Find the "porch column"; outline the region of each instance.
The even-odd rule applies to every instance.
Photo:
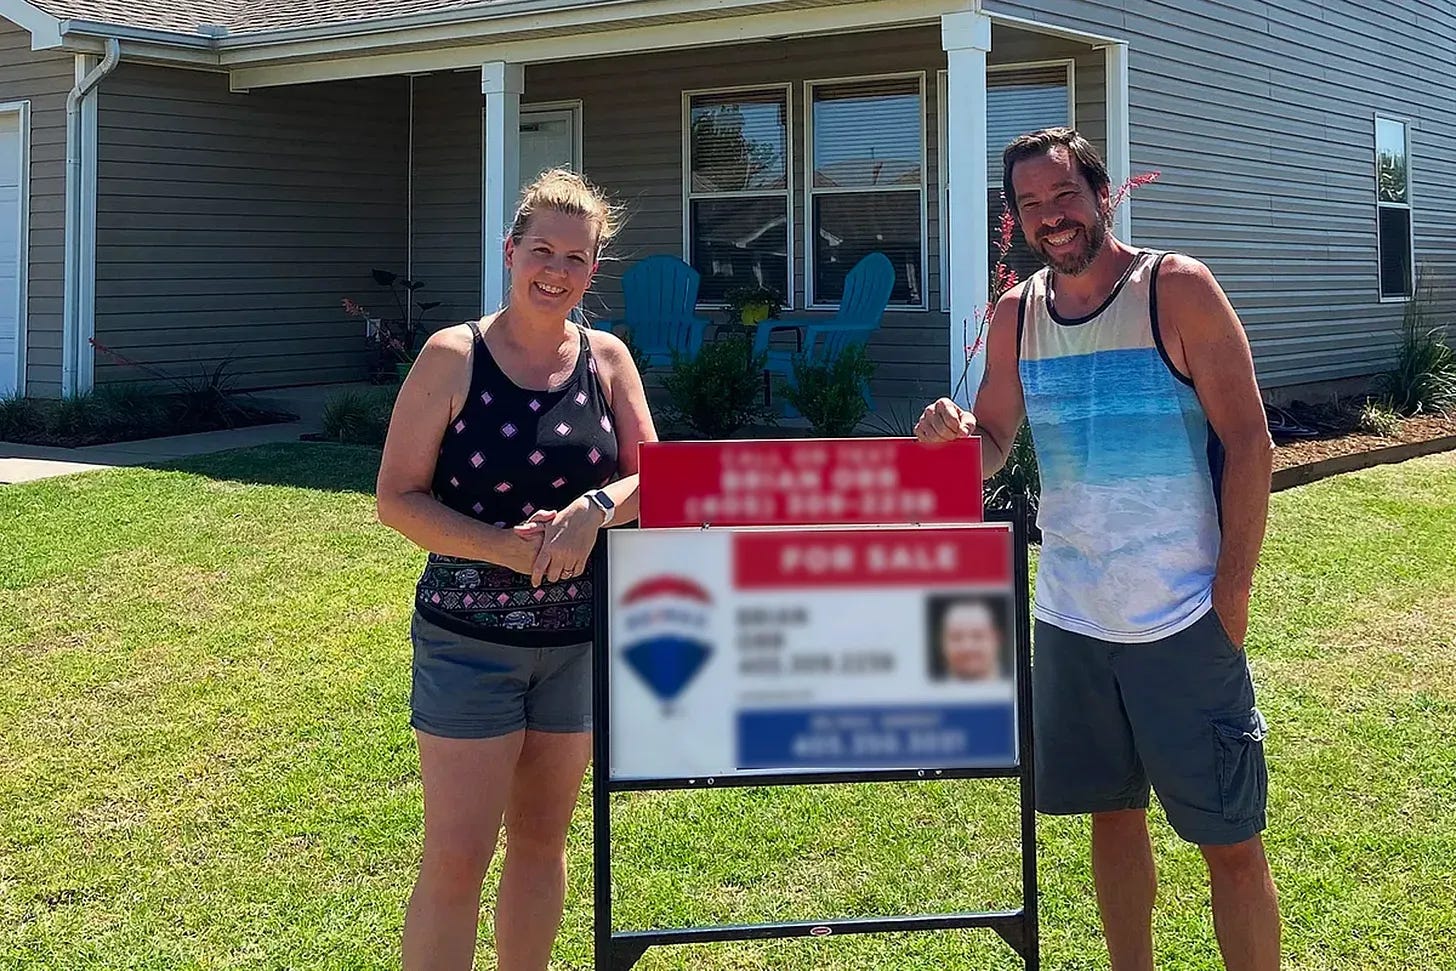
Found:
[[[519,107],[524,85],[522,65],[488,61],[482,67],[482,92],[484,96],[482,229],[481,259],[482,263],[482,311],[487,314],[495,312],[503,305],[508,289],[502,247],[514,210],[519,184]]]
[[[991,43],[991,21],[987,16],[970,11],[942,15],[942,41],[948,62],[947,72],[946,139],[949,207],[947,241],[949,251],[946,263],[952,281],[949,325],[950,369],[948,391],[960,405],[968,407],[973,403],[984,371],[984,349],[967,368],[965,348],[975,340],[978,312],[985,306],[989,293],[989,230],[986,78],[987,56]]]
[[[1128,66],[1128,47],[1125,42],[1109,44],[1103,47],[1105,70],[1105,102],[1107,138],[1107,166],[1114,193],[1130,176],[1130,144]],[[1114,235],[1124,242],[1131,243],[1131,194],[1123,202],[1114,217],[1112,230]]]

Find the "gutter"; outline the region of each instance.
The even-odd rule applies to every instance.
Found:
[[[63,320],[62,396],[68,397],[87,389],[78,388],[81,359],[86,350],[80,346],[83,303],[86,289],[82,284],[85,276],[95,269],[85,267],[86,248],[82,235],[86,195],[82,183],[82,142],[83,136],[82,109],[85,99],[121,61],[120,41],[113,37],[105,41],[105,55],[100,64],[75,84],[68,94],[66,104],[67,128],[67,146],[65,192],[65,243]]]

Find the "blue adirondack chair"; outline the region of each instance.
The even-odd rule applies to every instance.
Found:
[[[701,274],[677,256],[657,253],[632,265],[623,275],[624,311],[620,318],[603,322],[607,330],[618,324],[628,327],[633,343],[643,351],[649,365],[671,365],[673,349],[690,356],[700,350],[709,321],[695,313]]]
[[[860,260],[846,276],[843,294],[837,314],[828,320],[798,325],[804,328],[802,354],[809,366],[829,363],[850,347],[863,346],[879,326],[893,288],[894,270],[890,261],[882,252],[872,252]],[[769,349],[769,343],[775,326],[771,320],[759,324],[754,347],[754,354],[767,352],[766,370],[783,376],[791,386],[795,383],[793,362],[797,352],[789,350]],[[874,404],[867,382],[863,389],[866,401],[873,410]],[[787,414],[794,415],[796,410],[786,401],[782,404]],[[796,326],[791,323],[781,323],[778,328]]]

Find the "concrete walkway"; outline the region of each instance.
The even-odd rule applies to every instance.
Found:
[[[330,385],[256,393],[251,396],[257,404],[300,415],[299,421],[235,429],[74,448],[47,447],[0,442],[0,484],[25,482],[105,468],[150,465],[221,451],[267,444],[299,441],[301,435],[321,432],[323,407],[327,399],[350,386]]]

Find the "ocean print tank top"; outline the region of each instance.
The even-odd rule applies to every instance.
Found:
[[[1020,305],[1019,370],[1042,483],[1038,523],[1044,538],[1036,578],[1035,616],[1053,626],[1107,641],[1144,642],[1164,638],[1191,625],[1208,610],[1221,539],[1219,497],[1224,454],[1189,380],[1176,370],[1167,355],[1158,325],[1156,275],[1164,253],[1141,249],[1105,303],[1084,318],[1059,315],[1048,299],[1049,270],[1043,269],[1028,279]]]
[[[469,322],[473,335],[472,378],[467,400],[445,430],[432,483],[433,497],[453,510],[503,529],[521,524],[539,509],[560,510],[590,489],[602,487],[617,477],[619,457],[614,417],[598,376],[586,333],[581,331],[578,361],[570,378],[558,388],[546,392],[520,388],[502,371],[491,354],[475,321]],[[542,647],[582,643],[591,640],[594,580],[589,562],[583,575],[533,587],[530,577],[503,566],[431,553],[416,588],[416,609],[427,620],[458,633],[501,644]]]

